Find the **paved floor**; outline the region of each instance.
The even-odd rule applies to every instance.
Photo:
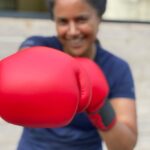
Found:
[[[105,47],[117,55],[125,59],[130,63],[133,73],[135,80],[137,96],[137,108],[138,114],[139,134],[139,138],[138,143],[135,150],[150,150],[150,122],[149,118],[150,114],[150,91],[149,93],[150,87],[150,52],[150,25],[142,24],[125,24],[109,23],[105,23],[101,25],[101,31],[98,35],[102,42],[104,47]],[[51,35],[55,34],[55,29],[53,23],[45,19],[39,20],[41,19],[26,19],[4,18],[0,18],[0,59],[1,59],[15,52],[22,41],[27,37],[31,35]],[[22,128],[15,126],[9,124],[1,120],[0,121],[0,150],[15,150]]]

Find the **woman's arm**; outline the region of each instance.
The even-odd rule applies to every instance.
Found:
[[[135,101],[127,98],[113,98],[115,99],[111,99],[110,101],[116,113],[117,121],[115,125],[112,129],[102,132],[104,131],[99,130],[100,135],[106,144],[108,149],[109,150],[133,150],[134,146],[135,147],[137,140],[138,131],[137,130],[137,121],[136,110],[136,106]]]

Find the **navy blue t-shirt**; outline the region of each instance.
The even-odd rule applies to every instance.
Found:
[[[76,115],[72,122],[69,125],[62,128],[52,128],[54,129],[47,128],[41,129],[43,128],[24,128],[20,141],[19,140],[18,150],[102,150],[102,146],[101,139],[95,127],[91,123],[88,118],[86,113],[81,113]],[[96,42],[97,49],[96,54],[94,61],[100,66],[104,73],[108,82],[110,88],[110,92],[107,99],[111,100],[112,98],[123,97],[133,99],[135,99],[135,95],[134,86],[132,75],[128,64],[123,60],[115,56],[109,52],[105,50]],[[41,46],[52,47],[57,49],[63,51],[63,48],[57,37],[49,37],[33,36],[24,41],[20,47],[20,48],[36,46]]]

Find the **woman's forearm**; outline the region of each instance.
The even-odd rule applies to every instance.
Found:
[[[126,124],[119,122],[117,122],[115,126],[111,129],[109,131],[103,132],[99,130],[100,135],[106,144],[108,149],[109,150],[133,150],[134,146],[135,147],[137,139],[137,133],[130,129]]]

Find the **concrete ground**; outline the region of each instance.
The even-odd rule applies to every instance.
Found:
[[[137,99],[138,124],[139,130],[139,139],[135,150],[150,150],[150,122],[149,118],[150,114],[150,94],[149,89],[150,91],[150,24],[132,24],[106,23],[102,23],[98,36],[102,43],[105,48],[128,61],[132,69],[135,80]],[[53,23],[46,19],[36,19],[10,18],[0,17],[0,59],[1,59],[15,52],[22,41],[27,37],[31,35],[45,35],[47,36],[55,34],[55,28]],[[5,122],[2,120],[0,120],[0,150],[15,150],[16,146],[22,130],[22,127],[14,126]]]

